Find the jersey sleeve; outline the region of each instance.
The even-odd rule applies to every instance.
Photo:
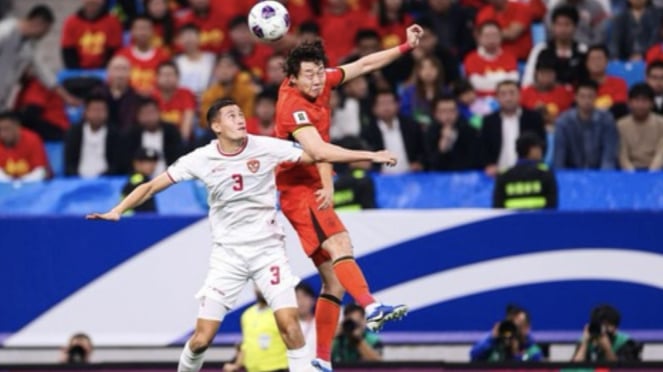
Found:
[[[168,167],[166,171],[170,179],[175,183],[190,180],[196,178],[196,172],[199,167],[200,160],[198,154],[201,152],[197,151],[194,151],[190,153],[181,157],[174,163]]]
[[[313,125],[310,115],[308,111],[303,104],[299,105],[294,102],[285,106],[285,110],[278,115],[277,121],[280,131],[289,135],[292,134],[302,127]]]
[[[338,67],[336,68],[328,68],[325,70],[326,78],[326,84],[333,88],[341,84],[343,81],[345,77],[345,73],[343,69]]]
[[[299,144],[295,142],[278,139],[274,138],[264,137],[267,141],[265,145],[269,150],[269,152],[273,157],[277,163],[292,162],[297,162],[301,158],[303,151]]]

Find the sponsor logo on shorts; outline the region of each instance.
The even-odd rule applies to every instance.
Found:
[[[259,170],[260,164],[259,160],[255,159],[251,159],[247,161],[247,167],[252,173],[256,173]]]

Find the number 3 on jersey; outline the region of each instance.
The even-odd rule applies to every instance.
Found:
[[[234,182],[232,188],[235,191],[242,191],[244,187],[243,180],[243,178],[241,174],[233,174],[231,177]]]

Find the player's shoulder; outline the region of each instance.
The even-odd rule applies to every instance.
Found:
[[[285,145],[289,142],[278,138],[268,136],[254,135],[248,134],[248,143],[254,148],[272,148]]]

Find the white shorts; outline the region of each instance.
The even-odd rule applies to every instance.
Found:
[[[294,288],[300,280],[292,274],[286,255],[284,241],[280,239],[271,239],[262,244],[249,247],[227,247],[218,245],[214,246],[212,256],[212,265],[203,286],[195,296],[200,300],[199,318],[221,321],[227,312],[233,309],[240,294],[249,280],[253,281],[264,297],[271,309],[275,311],[283,308],[297,308]]]

